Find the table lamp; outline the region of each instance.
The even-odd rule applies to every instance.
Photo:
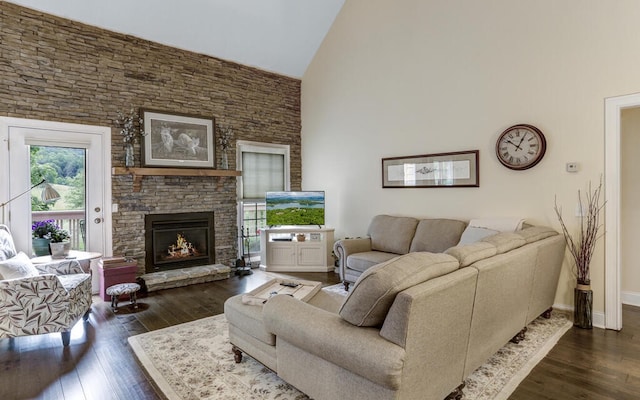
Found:
[[[44,188],[41,194],[41,200],[46,203],[50,203],[61,198],[60,194],[43,178],[39,183],[35,184],[25,191],[17,195],[5,202],[0,205],[2,213],[2,223],[5,224],[5,206],[14,200],[29,192],[36,187],[40,185],[45,184]]]

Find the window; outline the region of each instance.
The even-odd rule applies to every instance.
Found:
[[[238,247],[239,257],[244,257],[246,263],[260,260],[260,239],[259,235],[260,229],[266,226],[265,192],[270,191],[283,191],[290,190],[289,171],[290,171],[289,146],[255,142],[237,141],[237,155],[238,165],[242,173],[238,181]]]

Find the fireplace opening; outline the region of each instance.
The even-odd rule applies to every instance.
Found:
[[[147,273],[210,264],[214,264],[214,221],[213,212],[194,212],[190,213],[151,214],[145,215],[145,269]]]

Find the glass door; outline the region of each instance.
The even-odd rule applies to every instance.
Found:
[[[30,175],[31,185],[35,186],[31,191],[31,214],[32,226],[41,226],[47,224],[53,224],[68,233],[71,249],[83,251],[86,249],[87,234],[86,229],[86,186],[85,177],[86,149],[80,148],[32,145],[29,150],[30,156]],[[37,184],[44,179],[45,183]],[[34,248],[35,255],[42,255],[37,253]]]
[[[32,222],[51,219],[69,231],[74,249],[100,253],[107,255],[111,252],[110,210],[105,210],[105,193],[110,194],[110,160],[106,160],[104,148],[109,146],[111,129],[107,128],[41,121],[17,120],[17,126],[9,126],[7,134],[9,143],[8,162],[8,198],[24,192],[44,178],[47,182],[33,189],[30,196],[21,196],[7,206],[8,222],[17,248],[30,255],[34,254],[32,247]],[[46,189],[47,183],[61,195],[55,202],[43,203],[40,197],[41,191]]]

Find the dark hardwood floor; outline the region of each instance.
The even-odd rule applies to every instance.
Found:
[[[263,272],[255,269],[252,275],[185,287],[154,292],[139,300],[140,308],[136,311],[129,310],[127,302],[121,303],[120,312],[114,314],[107,303],[96,297],[88,323],[80,323],[73,328],[70,347],[63,348],[59,334],[43,335],[0,340],[0,399],[109,399],[161,399],[162,397],[139,365],[127,342],[130,336],[222,313],[224,301],[232,295],[252,290],[270,278]],[[549,354],[532,372],[512,395],[510,399],[640,399],[640,309],[625,306],[623,310],[624,329],[620,332],[571,328]],[[339,281],[337,275],[330,273],[292,273],[287,276],[333,284]]]

